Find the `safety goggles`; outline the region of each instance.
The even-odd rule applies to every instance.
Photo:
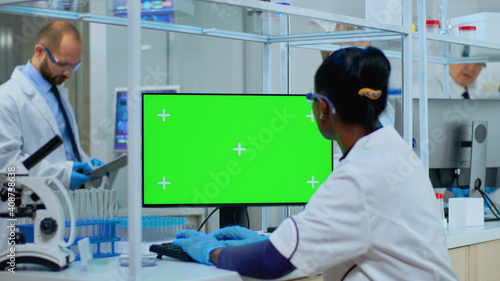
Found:
[[[74,72],[80,67],[81,63],[81,61],[77,63],[71,63],[63,61],[60,60],[53,56],[49,50],[42,44],[40,44],[45,50],[47,53],[49,57],[50,61],[58,67],[65,70],[70,70],[73,72]]]
[[[329,106],[331,110],[332,114],[335,114],[335,107],[334,107],[332,102],[329,99],[329,98],[324,95],[316,93],[308,93],[307,95],[306,93],[306,98],[312,109],[314,101],[314,100],[318,99],[322,99],[326,101]]]

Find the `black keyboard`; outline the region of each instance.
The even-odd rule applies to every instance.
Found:
[[[170,242],[171,243],[155,244],[151,245],[149,251],[153,252],[158,254],[157,259],[161,259],[163,255],[178,259],[184,261],[196,261],[193,259],[185,252],[183,250],[180,246],[176,246],[174,245]]]

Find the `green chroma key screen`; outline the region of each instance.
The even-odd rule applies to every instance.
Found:
[[[266,205],[282,205],[305,204],[332,170],[332,142],[322,137],[312,116],[312,111],[303,95],[200,94],[165,94],[143,93],[143,205],[151,207],[183,206]]]

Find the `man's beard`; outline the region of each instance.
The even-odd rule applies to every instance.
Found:
[[[40,73],[44,79],[50,83],[52,85],[58,85],[62,83],[66,80],[66,77],[62,75],[60,75],[52,76],[52,74],[48,66],[48,61],[47,56],[42,62],[40,65]]]

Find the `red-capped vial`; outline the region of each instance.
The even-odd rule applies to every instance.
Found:
[[[427,20],[426,22],[427,32],[432,33],[439,33],[440,28],[441,28],[439,20]]]
[[[476,26],[460,26],[459,29],[459,36],[463,38],[474,39],[475,39],[475,36]]]
[[[445,217],[444,209],[443,194],[441,193],[435,193],[436,200],[438,201],[439,211],[440,214],[438,215],[441,217],[443,225],[443,227],[447,228],[447,221]]]

